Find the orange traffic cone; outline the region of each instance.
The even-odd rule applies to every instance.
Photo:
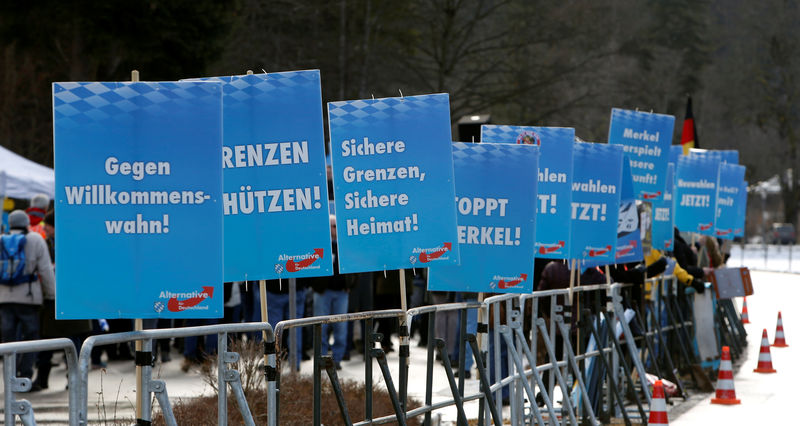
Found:
[[[782,319],[781,313],[779,310],[778,317],[776,331],[774,343],[773,342],[772,346],[777,347],[787,347],[789,346],[786,342],[784,334]]]
[[[711,404],[718,404],[731,405],[740,404],[741,402],[736,396],[734,386],[730,350],[728,346],[723,346],[716,390],[716,397],[711,400]]]
[[[748,324],[750,323],[749,318],[747,304],[746,297],[744,297],[744,299],[741,314],[741,322],[744,324]]]
[[[653,389],[652,400],[650,406],[650,412],[648,420],[648,424],[653,425],[668,425],[669,423],[666,409],[666,405],[664,393],[663,384],[661,380],[657,380],[654,384]]]
[[[759,355],[757,367],[753,372],[762,373],[776,373],[776,370],[773,368],[771,359],[770,346],[768,341],[767,330],[763,329],[762,337],[762,341]]]

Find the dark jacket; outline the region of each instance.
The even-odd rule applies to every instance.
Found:
[[[697,256],[691,248],[681,236],[678,228],[674,228],[674,243],[673,253],[676,260],[681,267],[694,277],[699,279],[703,279],[704,275],[702,268],[697,266],[698,262]]]

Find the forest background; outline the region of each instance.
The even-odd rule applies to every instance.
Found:
[[[647,110],[676,116],[674,143],[678,143],[688,95],[692,95],[700,147],[710,149],[738,149],[750,183],[779,175],[783,221],[797,223],[800,187],[800,162],[800,110],[794,101],[800,96],[800,8],[794,0],[564,0],[307,0],[136,0],[124,2],[46,1],[0,3],[0,145],[50,167],[53,163],[51,82],[60,81],[128,81],[131,69],[139,69],[143,80],[159,81],[204,76],[242,74],[248,69],[270,72],[320,68],[324,101],[362,98],[449,92],[453,124],[464,115],[491,114],[492,123],[574,127],[580,139],[606,142],[611,107]]]

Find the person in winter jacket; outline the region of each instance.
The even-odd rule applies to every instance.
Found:
[[[693,251],[691,247],[682,237],[677,227],[674,227],[674,243],[673,254],[678,264],[687,272],[696,278],[703,279],[705,274],[702,267],[698,267],[698,259],[697,254]]]
[[[11,234],[23,234],[25,239],[24,251],[25,257],[24,275],[29,277],[29,281],[16,284],[0,284],[0,331],[2,335],[2,342],[9,342],[25,340],[34,340],[39,338],[40,323],[39,314],[44,299],[55,299],[55,279],[52,265],[46,242],[38,233],[28,232],[30,222],[27,214],[21,210],[15,210],[9,214],[9,226]],[[31,378],[33,374],[33,366],[37,353],[26,353],[21,356],[17,376]]]

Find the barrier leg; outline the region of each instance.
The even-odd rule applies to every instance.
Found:
[[[407,399],[408,377],[410,351],[409,342],[409,322],[405,313],[398,327],[399,343],[399,400],[404,412],[407,405]],[[404,273],[401,269],[401,275]]]
[[[9,425],[15,425],[15,416],[19,416],[24,425],[35,425],[35,421],[32,406],[27,400],[15,400],[15,392],[27,392],[31,389],[32,383],[29,378],[16,378],[16,353],[4,355],[3,367],[4,371],[4,424]]]
[[[267,384],[267,395],[268,411],[267,416],[268,426],[277,426],[278,410],[277,380],[278,378],[276,360],[274,335],[271,332],[264,341],[267,363],[265,367],[265,373]]]
[[[667,343],[661,329],[660,321],[659,321],[657,316],[654,324],[654,328],[664,353],[668,369],[672,373],[672,378],[676,383],[681,393],[681,395],[684,401],[689,398],[684,385],[673,362],[672,357],[668,348]]]
[[[664,310],[667,315],[667,319],[678,342],[680,352],[686,363],[687,368],[691,368],[691,367],[695,360],[690,356],[690,352],[688,348],[688,337],[685,338],[683,333],[682,324],[677,324],[676,319],[672,312],[672,297],[670,294],[664,302]]]
[[[717,310],[715,316],[715,322],[718,330],[723,341],[723,346],[729,346],[731,356],[733,361],[737,360],[741,354],[740,349],[735,339],[731,334],[727,324],[726,324],[724,312],[720,305],[717,305]]]
[[[226,375],[227,371],[226,358],[228,358],[227,343],[227,333],[221,333],[216,335],[217,341],[217,381],[218,385],[217,389],[218,418],[218,423],[221,425],[227,422],[228,415],[227,414],[227,394]],[[206,340],[212,336],[205,336]],[[236,354],[232,358],[236,359]]]
[[[152,379],[152,339],[146,339],[142,341],[141,340],[143,355],[135,354],[138,356],[145,356],[150,358],[149,362],[145,365],[141,365],[141,385],[140,389],[146,394],[142,398],[141,405],[142,409],[141,416],[137,421],[137,424],[148,425],[152,422],[152,404],[150,392],[151,387],[150,383]]]
[[[661,368],[653,346],[649,335],[647,330],[644,325],[639,312],[637,309],[633,309],[634,311],[634,316],[632,319],[638,327],[642,330],[644,341],[656,371],[656,373],[659,379],[665,378]],[[665,402],[669,404],[669,397],[665,394]],[[649,387],[647,388],[649,392]]]
[[[595,417],[588,394],[588,392],[583,379],[583,376],[576,361],[574,353],[570,343],[569,345],[569,332],[561,316],[557,316],[556,319],[557,326],[561,333],[563,338],[567,342],[566,353],[567,357],[578,383],[586,411],[593,425],[598,425],[599,423]]]
[[[436,338],[435,340],[437,349],[443,362],[448,380],[457,410],[458,426],[467,426],[467,421],[463,406],[463,401],[455,379],[449,357],[444,340]]]
[[[620,358],[620,363],[623,368],[626,381],[631,390],[634,394],[634,400],[636,403],[642,419],[646,419],[647,415],[639,398],[635,392],[635,386],[631,377],[632,373],[629,367],[625,361],[624,353],[619,340],[616,335],[614,322],[612,321],[611,316],[608,312],[604,312],[608,331],[611,340]],[[635,348],[634,346],[631,356],[634,360],[638,359],[635,354]],[[645,386],[642,393],[647,393],[647,386]],[[619,321],[624,323],[624,316]],[[629,334],[630,330],[623,332]]]
[[[331,356],[327,355],[322,357],[324,367],[327,373],[335,395],[342,419],[345,425],[351,426],[352,422],[347,409],[346,404],[338,378],[333,360]]]
[[[321,426],[321,342],[322,338],[321,334],[322,324],[314,324],[313,329],[313,349],[314,353],[313,364],[313,424],[316,426]]]
[[[544,383],[536,369],[534,369],[532,375],[539,389],[541,395],[549,414],[552,419],[557,419],[557,417],[553,404],[552,398],[549,397],[553,393],[548,393]],[[536,365],[536,360],[531,350],[525,345],[521,345],[521,347],[528,360],[530,365]],[[552,368],[556,370],[555,360],[551,359]],[[542,335],[544,341],[547,334],[545,330]],[[514,330],[519,332],[519,328]],[[535,405],[535,398],[533,402]],[[532,327],[535,329],[538,327]]]
[[[490,391],[490,385],[488,379],[487,371],[485,367],[483,358],[474,335],[468,333],[467,340],[471,347],[475,361],[481,386],[481,389],[488,404],[488,408],[491,413],[495,426],[501,426],[501,420],[494,399]],[[479,413],[479,421],[483,421],[483,416]],[[479,405],[479,410],[483,407],[483,403]]]
[[[551,360],[551,364],[555,364],[552,370],[556,377],[557,382],[562,390],[562,406],[566,407],[570,420],[573,425],[577,425],[577,421],[575,416],[574,409],[571,402],[570,393],[571,388],[566,383],[560,369],[557,365],[558,361],[555,352],[551,339],[547,336],[544,319],[541,318],[537,319],[536,324],[542,332],[543,341],[546,349]],[[535,406],[535,397],[533,400]]]
[[[683,334],[685,341],[686,347],[691,355],[693,360],[694,365],[700,363],[698,356],[695,352],[692,344],[691,343],[692,339],[689,333],[686,329],[686,322],[682,312],[680,308],[677,303],[677,297],[673,302],[674,312],[676,315],[679,322],[679,331]]]
[[[609,377],[611,377],[611,368],[605,357],[605,352],[601,345],[602,340],[600,338],[597,331],[592,323],[589,312],[585,312],[580,321],[585,324],[597,343],[597,350],[601,353],[598,357]],[[613,399],[617,402],[622,415],[625,422],[626,426],[633,426],[625,408],[624,401],[615,382],[611,379],[609,382],[609,387],[614,397]],[[611,411],[611,407],[609,407],[609,412]],[[610,326],[605,328],[610,329]]]
[[[372,408],[373,408],[372,369],[373,365],[372,358],[372,350],[374,346],[373,340],[374,328],[374,321],[372,317],[365,320],[364,333],[364,351],[365,373],[365,414],[366,420],[371,420],[373,415]]]
[[[503,325],[498,328],[508,348],[508,354],[513,360],[520,375],[524,375],[524,370],[521,359],[515,348],[513,341],[511,332],[508,326]],[[545,423],[535,402],[535,394],[531,388],[527,380],[521,380],[522,384],[531,404],[531,407],[534,414],[539,425],[544,425]],[[550,415],[550,421],[551,425],[557,425],[557,417],[554,411],[551,410]],[[553,371],[557,371],[557,365],[553,361]],[[537,374],[535,370],[533,374]]]
[[[428,330],[427,353],[426,378],[425,405],[429,407],[432,403],[433,370],[435,357],[434,352],[435,321],[436,311],[428,313]],[[431,412],[429,411],[424,414],[424,426],[431,426]]]
[[[223,372],[221,376],[222,380],[218,388],[220,391],[218,396],[221,400],[223,394],[220,389],[226,389],[229,384],[236,400],[245,425],[250,426],[255,426],[255,424],[242,388],[240,372],[238,370],[227,368],[227,364],[238,362],[240,358],[239,354],[235,352],[227,352],[227,333],[220,333],[218,343],[218,351],[221,361],[219,365]],[[227,395],[224,400],[225,404],[225,416],[224,423],[221,419],[220,424],[227,424]],[[164,386],[164,394],[166,397],[166,389]]]
[[[732,299],[726,299],[727,308],[729,315],[733,317],[733,323],[738,331],[741,338],[741,342],[742,346],[747,346],[747,333],[742,322],[737,310],[733,303]]]
[[[152,380],[150,383],[150,390],[155,396],[158,403],[161,408],[162,416],[166,425],[169,426],[177,426],[177,422],[173,413],[167,392],[165,382],[160,380]],[[220,387],[225,385],[221,384]]]
[[[466,350],[465,346],[466,338],[466,332],[467,314],[466,310],[459,310],[459,330],[458,347],[459,351],[458,360],[459,363],[458,368],[459,375],[458,380],[458,385],[459,395],[463,398],[464,394],[465,368],[465,354]]]
[[[16,408],[20,411],[16,413],[20,418],[24,426],[36,426],[35,418],[33,410],[31,404],[26,400],[22,400],[15,403],[20,406]]]
[[[391,401],[394,408],[399,426],[406,426],[405,414],[399,401],[397,393],[395,389],[384,351],[380,348],[376,348],[372,350],[372,356],[377,359],[380,368],[382,372]]]
[[[718,307],[722,313],[722,317],[726,320],[728,332],[733,342],[737,352],[739,354],[743,353],[742,337],[736,326],[735,314],[732,315],[732,310],[729,306],[730,300],[718,300]]]
[[[613,308],[622,327],[624,336],[631,356],[631,360],[639,375],[640,381],[642,388],[642,393],[644,394],[649,406],[651,403],[651,397],[646,377],[646,372],[640,358],[639,358],[631,330],[627,322],[625,321],[624,312],[621,305],[621,297],[617,295],[612,296]],[[616,340],[616,334],[612,332],[612,336]],[[610,325],[612,322],[607,320]]]
[[[500,359],[501,349],[501,338],[499,330],[500,318],[500,303],[496,303],[495,308],[492,313],[493,325],[494,323],[493,331],[489,337],[493,342],[493,356],[492,360],[494,361],[490,367],[494,369],[494,377],[497,382],[501,381],[501,363],[506,361]],[[502,401],[502,387],[498,387],[495,393],[495,401]],[[498,410],[501,417],[501,424],[502,422],[503,410]]]
[[[737,312],[736,308],[733,303],[732,299],[725,299],[718,302],[723,303],[730,323],[738,339],[739,344],[743,347],[747,345],[747,334],[745,329]]]

